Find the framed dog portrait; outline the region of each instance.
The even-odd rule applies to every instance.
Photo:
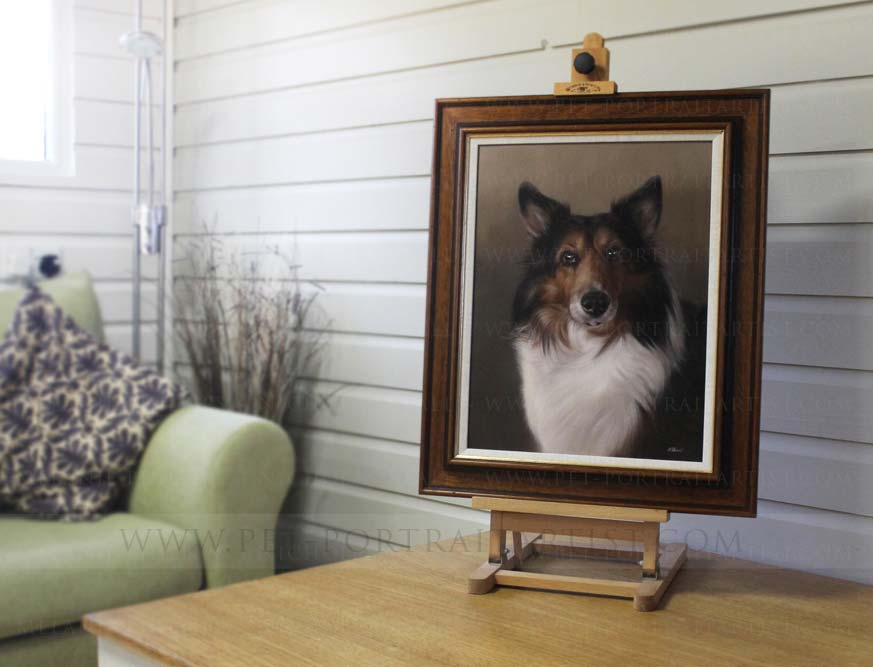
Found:
[[[769,91],[757,89],[580,97],[533,97],[438,100],[436,114],[422,430],[421,491],[428,494],[483,495],[661,508],[677,511],[751,516],[756,510]]]

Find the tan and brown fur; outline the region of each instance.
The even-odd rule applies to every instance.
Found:
[[[634,192],[615,202],[608,212],[587,216],[573,214],[568,207],[546,196],[527,182],[519,188],[519,208],[531,239],[530,257],[514,300],[513,321],[526,405],[528,421],[534,434],[553,433],[549,419],[585,424],[584,420],[573,420],[574,400],[563,395],[574,390],[572,369],[579,371],[578,410],[604,411],[605,407],[594,402],[586,405],[586,396],[610,396],[610,411],[616,403],[626,403],[626,409],[612,418],[628,422],[613,429],[617,433],[614,451],[626,455],[647,456],[653,450],[646,434],[656,428],[658,405],[668,388],[675,385],[685,357],[684,310],[658,256],[654,241],[661,214],[661,182],[656,176]],[[552,392],[547,401],[532,393],[534,385],[539,393]],[[580,444],[595,437],[588,433],[579,433]],[[551,405],[563,406],[550,418]],[[608,444],[598,443],[597,449],[609,449]],[[608,439],[609,429],[604,428],[603,439]]]

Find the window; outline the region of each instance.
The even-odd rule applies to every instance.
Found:
[[[29,0],[25,2],[0,2],[0,78],[3,102],[0,106],[0,171],[5,175],[28,175],[36,173],[54,173],[68,165],[71,152],[69,125],[70,121],[69,76],[71,54],[67,50],[69,41],[66,37],[70,27],[69,0]]]

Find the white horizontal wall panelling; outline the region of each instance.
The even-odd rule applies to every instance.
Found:
[[[763,371],[761,426],[763,430],[782,433],[869,443],[873,443],[873,373],[866,371],[769,365]]]
[[[771,227],[768,232],[766,291],[771,294],[819,295],[867,297],[873,296],[873,224],[828,225],[798,225]]]
[[[316,331],[329,331],[339,333],[408,338],[422,340],[424,333],[424,316],[425,286],[421,284],[376,283],[313,281],[302,280],[300,284],[301,294],[314,300],[311,319],[306,322],[307,328]],[[177,285],[187,284],[189,280],[184,270],[179,270],[175,280]],[[278,281],[270,284],[271,289],[288,289],[288,283]],[[384,316],[390,312],[392,317]],[[225,294],[228,286],[225,282]]]
[[[366,486],[404,495],[415,496],[418,490],[419,448],[415,445],[322,430],[308,430],[294,434],[300,444],[302,470],[309,475],[360,486]],[[469,507],[470,499],[445,496],[428,498],[431,500]]]
[[[235,187],[418,176],[428,175],[430,167],[429,153],[432,140],[430,122],[335,132],[326,134],[285,137],[277,139],[209,145],[191,149],[180,148],[177,152],[177,189],[181,191]]]
[[[135,9],[135,0],[74,0],[74,7],[77,9],[91,9],[129,17],[132,19]],[[160,19],[163,12],[163,4],[164,0],[143,0],[143,13],[146,18]]]
[[[322,354],[323,361],[319,369],[319,376],[327,380],[417,391],[421,388],[423,345],[422,340],[358,334],[343,334],[337,333],[327,337]]]
[[[762,436],[759,491],[762,497],[798,505],[812,506],[854,514],[873,516],[873,486],[869,483],[873,461],[873,448],[859,443],[768,433]]]
[[[34,187],[4,187],[0,199],[0,233],[6,234],[51,235],[62,229],[66,235],[96,234],[115,235],[130,235],[130,198],[126,193],[68,189],[33,188]]]
[[[130,279],[119,281],[101,281],[96,284],[95,289],[101,309],[104,324],[121,325],[129,324],[131,319],[131,309],[132,287]],[[147,323],[156,321],[157,297],[156,283],[152,281],[145,281],[142,287],[142,317]]]
[[[873,115],[866,112],[873,104],[873,77],[865,76],[858,78],[785,85],[773,88],[771,100],[771,125],[770,148],[771,154],[864,150],[873,149]]]
[[[345,35],[343,28],[372,24],[392,25],[392,21],[413,15],[480,3],[484,0],[419,0],[412,4],[403,0],[372,0],[352,5],[341,0],[309,0],[295,3],[280,2],[236,3],[223,10],[192,19],[181,19],[179,28],[180,46],[178,58],[186,59],[279,42],[287,42],[303,36],[331,31]],[[703,6],[690,0],[672,3],[668,6],[645,6],[630,0],[602,4],[570,2],[537,2],[537,7],[546,19],[531,27],[542,27],[543,36],[558,44],[578,41],[579,36],[573,27],[580,24],[597,25],[602,33],[614,38],[626,35],[729,20],[749,16],[801,10],[825,4],[812,1],[736,2],[729,5],[708,4]],[[520,10],[530,17],[530,3],[502,2],[498,10],[505,13]],[[437,20],[472,21],[471,12],[445,12],[436,16]],[[566,17],[564,22],[554,21],[555,16]]]
[[[873,197],[869,197],[869,185],[873,180],[873,154],[866,151],[851,153],[842,152],[814,155],[781,155],[770,159],[770,178],[768,198],[768,224],[809,224],[869,222],[873,219]],[[859,134],[859,142],[869,143],[870,135]]]
[[[141,362],[144,364],[154,364],[157,358],[156,349],[157,326],[153,323],[144,322],[142,328],[142,341],[140,355]],[[114,325],[110,324],[105,326],[105,334],[107,343],[111,346],[117,349],[127,349],[130,345],[132,334],[132,327],[129,325]]]
[[[123,192],[129,191],[132,178],[134,161],[131,150],[126,148],[82,145],[75,146],[76,164],[74,176],[47,176],[40,179],[39,187],[58,189],[95,190]],[[32,179],[28,176],[4,176],[4,184],[20,186],[32,186]]]
[[[483,512],[432,500],[340,483],[320,478],[311,478],[303,482],[307,487],[298,510],[303,517],[311,521],[349,531],[360,531],[378,540],[414,546],[438,539],[452,538],[457,535],[474,534],[487,528],[488,515]]]
[[[179,234],[209,232],[235,234],[245,233],[350,231],[365,230],[424,230],[428,229],[429,175],[419,177],[335,182],[180,194],[177,198],[178,229]],[[385,210],[390,201],[390,214]],[[177,155],[185,153],[177,149]]]
[[[612,50],[612,76],[624,91],[769,86],[772,90],[771,144],[760,495],[761,515],[756,521],[677,516],[677,531],[739,531],[743,555],[859,579],[870,579],[873,469],[873,379],[871,323],[873,316],[873,115],[873,64],[869,49],[873,4],[808,0],[646,3],[625,0],[603,4],[577,0],[427,0],[414,6],[395,0],[360,3],[271,0],[177,0],[176,223],[178,245],[218,233],[226,247],[242,252],[275,247],[301,264],[304,279],[320,283],[318,301],[326,316],[325,360],[315,389],[332,397],[294,431],[307,481],[288,508],[303,540],[334,532],[331,545],[363,531],[372,550],[396,544],[398,527],[479,530],[486,517],[466,508],[466,500],[417,498],[421,363],[434,98],[547,93],[566,74],[570,50],[590,28],[605,34]],[[124,102],[129,94],[115,83],[123,74],[104,57],[105,82],[95,83],[88,99]],[[849,555],[813,548],[823,540],[837,540]],[[809,59],[810,44],[840,44]],[[668,59],[676,66],[652,68],[657,59]]]
[[[421,397],[420,392],[324,381],[315,384],[312,388],[314,394],[329,399],[321,402],[305,424],[298,424],[297,427],[309,427],[413,444],[419,444]]]
[[[174,5],[177,18],[181,18],[211,11],[229,6],[246,4],[247,0],[175,0]]]
[[[135,67],[132,60],[79,54],[74,57],[74,95],[76,99],[82,99],[134,103],[134,89],[133,78],[135,74]]]
[[[873,329],[873,299],[841,297],[791,296],[768,296],[765,301],[764,340],[764,358],[765,362],[873,371],[873,348],[870,344],[870,333]]]
[[[136,0],[119,0],[115,6],[130,9],[130,14],[122,14],[93,9],[79,5],[74,10],[75,38],[75,53],[96,56],[103,56],[126,60],[130,59],[119,44],[119,37],[127,32],[133,30],[135,21],[133,14]],[[158,18],[145,17],[143,21],[143,28],[160,36],[162,29],[162,21]]]
[[[569,46],[581,40],[580,26],[593,24],[585,6],[575,0],[530,3],[526,0],[505,0],[459,7],[352,30],[264,46],[180,63],[178,71],[178,104],[356,77],[545,49],[554,65],[552,72],[565,72]],[[672,10],[644,12],[637,30],[620,31],[627,35],[611,42],[621,53],[613,65],[613,75],[626,90],[662,88],[662,79],[671,76],[669,68],[651,68],[649,55],[669,41],[671,57],[682,65],[687,88],[713,87],[713,66],[718,67],[719,85],[738,86],[869,75],[863,56],[873,15],[871,7],[842,7],[818,12],[771,16],[757,21],[737,20],[751,7],[799,6],[797,2],[719,4],[690,2],[672,4]],[[828,51],[816,59],[805,58],[808,43],[827,40],[830,34],[839,37],[841,52]],[[629,26],[641,5],[625,2],[604,4],[618,13],[616,19]],[[729,21],[692,30],[645,33],[689,26],[704,12],[715,11],[714,19]],[[841,60],[857,54],[859,61],[848,67]],[[346,53],[368,54],[357,58],[343,57]],[[609,39],[615,35],[604,27],[601,32]],[[704,51],[709,55],[705,61],[698,57]],[[304,61],[308,67],[294,67]],[[235,30],[230,21],[226,30]]]
[[[321,346],[316,379],[335,381],[344,385],[365,385],[378,388],[403,389],[418,392],[421,384],[423,344],[420,339],[399,338],[361,334],[334,333],[324,338]],[[180,350],[176,353],[177,363],[191,363],[184,351]]]
[[[873,572],[870,567],[870,554],[873,549],[873,518],[784,503],[761,500],[759,504],[757,518],[708,517],[672,514],[670,523],[663,529],[667,541],[684,541],[693,549],[698,549],[770,563],[873,584]]]
[[[263,45],[364,24],[375,24],[386,19],[425,13],[454,5],[468,5],[481,0],[417,0],[413,3],[403,0],[369,0],[365,3],[350,3],[344,0],[303,0],[293,3],[282,2],[238,3],[222,7],[215,11],[190,18],[181,17],[177,31],[178,47],[176,57],[183,60]]]
[[[325,284],[318,298],[318,304],[329,317],[329,329],[334,331],[352,332],[421,338],[424,334],[425,285],[380,285],[347,283]]]
[[[241,236],[228,236],[223,243],[227,255],[234,253],[238,256],[258,257],[260,275],[285,275],[288,260],[300,266],[300,279],[322,282],[335,281],[377,283],[421,283],[425,282],[427,235],[424,231],[403,232],[384,232],[316,233],[295,235]],[[179,267],[179,276],[188,275],[183,267]]]
[[[80,145],[121,147],[128,148],[133,147],[134,131],[134,104],[126,102],[80,99],[75,102],[76,116],[75,120],[76,142]],[[156,140],[159,130],[159,109],[154,106]],[[144,122],[140,132],[144,147],[147,136]]]
[[[395,123],[425,121],[432,117],[434,97],[518,94],[520,89],[532,93],[548,92],[546,82],[554,63],[534,54],[501,59],[460,63],[419,70],[344,81],[311,87],[284,89],[253,96],[247,95],[181,106],[176,118],[177,146],[184,146]],[[781,85],[773,88],[771,151],[776,154],[868,148],[872,120],[866,110],[873,101],[873,78],[864,77],[856,79]],[[815,109],[823,109],[828,116],[841,119],[840,124],[821,132],[822,117]],[[386,96],[391,96],[392,104],[385,104]]]

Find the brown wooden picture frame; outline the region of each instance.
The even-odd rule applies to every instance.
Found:
[[[743,516],[756,515],[762,340],[762,325],[769,113],[769,89],[747,90],[637,93],[584,97],[536,96],[437,100],[436,105],[423,388],[420,493],[451,496],[489,496],[656,508],[682,512]],[[709,475],[656,471],[619,470],[529,461],[460,460],[455,454],[459,379],[460,305],[465,171],[467,137],[484,134],[695,131],[722,130],[725,136],[722,202],[723,238],[719,281],[718,354],[715,394],[715,454],[718,464]]]

